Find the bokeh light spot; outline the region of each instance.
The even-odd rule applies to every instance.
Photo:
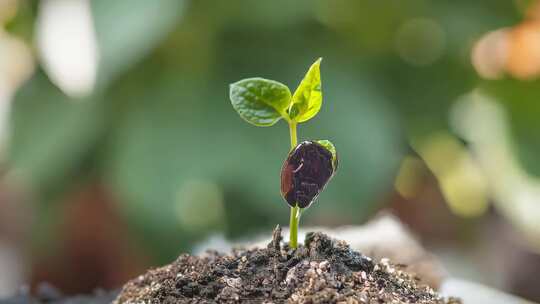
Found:
[[[472,50],[471,59],[473,65],[478,74],[482,77],[488,79],[497,79],[503,76],[508,56],[508,49],[509,29],[500,29],[488,33],[481,37],[475,44]]]
[[[180,187],[177,197],[177,212],[180,225],[187,230],[194,231],[208,230],[214,228],[218,228],[222,226],[224,222],[224,198],[221,188],[213,182],[201,180],[189,180]]]
[[[526,21],[512,29],[510,33],[510,38],[508,59],[507,66],[508,72],[515,77],[521,79],[531,79],[536,77],[540,72],[540,21]]]
[[[446,35],[440,24],[430,19],[412,19],[401,26],[396,35],[395,42],[396,51],[403,60],[408,63],[415,66],[424,66],[432,64],[442,56],[445,49],[446,39]]]
[[[416,157],[406,156],[402,161],[399,171],[394,184],[397,192],[405,198],[409,199],[415,196],[418,190],[422,169],[424,167],[422,161]]]

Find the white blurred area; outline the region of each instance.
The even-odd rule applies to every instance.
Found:
[[[93,91],[96,81],[99,57],[95,31],[91,11],[89,0],[44,0],[40,3],[36,26],[37,42],[40,59],[44,68],[52,82],[62,90],[66,95],[76,98],[87,96]]]
[[[23,260],[21,256],[19,251],[13,246],[7,243],[2,243],[0,240],[0,273],[5,274],[0,276],[0,298],[12,296],[14,291],[18,289],[24,282],[24,271]]]
[[[501,214],[507,218],[513,226],[519,230],[526,238],[531,249],[540,252],[540,191],[540,179],[527,173],[516,158],[508,124],[508,118],[503,108],[494,100],[480,92],[476,91],[460,99],[455,105],[451,117],[451,123],[456,131],[469,142],[470,148],[482,170],[491,190],[492,201]]]

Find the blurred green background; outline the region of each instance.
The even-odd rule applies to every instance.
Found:
[[[254,75],[277,80],[295,88],[314,59],[324,57],[321,68],[324,100],[320,115],[299,127],[299,139],[332,139],[340,154],[340,170],[316,204],[303,214],[302,226],[317,225],[339,226],[363,223],[383,208],[392,210],[451,268],[450,272],[538,300],[537,278],[540,268],[540,81],[540,7],[535,1],[487,0],[428,1],[424,0],[255,1],[105,0],[4,0],[0,2],[0,124],[2,179],[0,183],[0,252],[6,251],[2,273],[14,273],[0,288],[0,294],[9,295],[19,283],[48,281],[69,293],[88,291],[98,286],[113,288],[151,265],[164,264],[213,235],[236,239],[267,233],[277,224],[287,225],[289,210],[279,195],[279,173],[289,145],[287,125],[281,122],[271,128],[255,128],[241,120],[228,101],[228,84]]]

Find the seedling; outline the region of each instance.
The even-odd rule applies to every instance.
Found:
[[[322,103],[322,96],[320,72],[321,57],[310,68],[292,96],[288,87],[279,82],[262,78],[250,78],[244,79],[230,85],[230,98],[233,107],[244,120],[256,126],[265,127],[272,126],[282,119],[288,123],[290,136],[290,152],[282,167],[281,176],[281,195],[291,208],[290,225],[290,239],[289,244],[291,248],[297,248],[297,239],[300,216],[302,210],[309,207],[316,199],[336,171],[338,162],[337,155],[334,145],[329,140],[315,140],[305,141],[299,144],[297,138],[297,125],[314,117],[320,110]]]

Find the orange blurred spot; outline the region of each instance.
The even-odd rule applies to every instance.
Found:
[[[513,76],[520,79],[530,79],[540,75],[540,20],[529,20],[531,21],[526,21],[516,26],[510,31],[509,42],[509,48],[508,59],[506,67],[509,73]]]

